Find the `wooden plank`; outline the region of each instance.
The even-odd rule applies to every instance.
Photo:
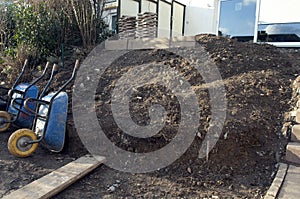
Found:
[[[89,155],[86,155],[50,173],[15,191],[3,197],[3,199],[40,199],[49,198],[57,194],[93,170],[103,163],[105,161],[105,157],[99,156],[95,158]]]

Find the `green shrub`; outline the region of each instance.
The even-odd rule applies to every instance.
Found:
[[[11,7],[14,23],[14,31],[13,40],[15,44],[14,49],[18,46],[26,46],[28,52],[33,53],[28,56],[36,57],[34,58],[39,59],[44,58],[54,51],[58,44],[55,21],[48,10],[44,2],[38,2],[40,3],[30,5],[23,3],[14,4]]]

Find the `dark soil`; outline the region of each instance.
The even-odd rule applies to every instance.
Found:
[[[146,139],[136,139],[125,135],[114,122],[110,108],[110,101],[111,93],[117,80],[131,68],[141,64],[150,63],[160,63],[174,68],[178,71],[189,81],[198,98],[201,110],[198,132],[193,143],[182,157],[167,167],[151,173],[141,174],[131,174],[118,171],[102,166],[58,195],[54,198],[201,198],[262,198],[271,184],[277,170],[277,163],[283,160],[285,146],[288,139],[282,135],[281,128],[285,120],[284,115],[291,107],[292,92],[291,83],[298,75],[300,63],[300,50],[294,49],[281,49],[268,45],[260,45],[249,43],[240,43],[233,40],[207,35],[197,35],[198,44],[204,47],[217,65],[224,82],[228,104],[226,121],[220,138],[214,149],[210,152],[208,160],[198,158],[198,153],[202,142],[207,132],[210,116],[209,95],[202,78],[193,67],[180,56],[168,52],[164,50],[154,50],[132,51],[115,61],[113,65],[104,74],[98,88],[96,100],[99,123],[109,138],[118,146],[128,151],[143,152],[156,150],[169,142],[173,137],[180,122],[180,107],[176,98],[166,88],[156,85],[151,85],[140,88],[136,94],[131,100],[130,108],[133,120],[139,124],[146,125],[149,121],[147,110],[151,104],[156,103],[160,104],[168,110],[168,124],[157,136]],[[41,147],[31,157],[24,159],[17,159],[10,155],[6,148],[9,132],[0,134],[0,142],[3,147],[0,151],[0,196],[7,194],[72,160],[86,153],[85,149],[77,135],[72,119],[72,112],[70,107],[68,123],[68,129],[69,141],[64,152],[60,154],[53,154]],[[62,81],[69,76],[75,56],[70,59],[66,67],[58,75],[54,86],[61,85]],[[182,49],[182,51],[197,55],[197,50]],[[67,90],[71,95],[71,86]]]

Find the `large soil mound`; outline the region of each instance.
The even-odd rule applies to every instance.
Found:
[[[169,142],[176,133],[180,119],[178,102],[174,96],[162,86],[150,85],[140,88],[131,99],[130,108],[133,120],[142,125],[149,124],[148,108],[154,103],[162,104],[168,111],[168,125],[157,136],[146,139],[137,139],[123,133],[115,123],[111,109],[111,94],[118,79],[130,69],[142,64],[151,63],[155,64],[160,63],[176,69],[190,82],[197,95],[201,109],[198,133],[192,145],[182,157],[170,166],[166,168],[148,175],[136,175],[129,180],[126,179],[123,185],[114,195],[123,196],[141,196],[146,193],[153,192],[153,196],[172,197],[185,196],[189,198],[205,194],[213,194],[212,189],[217,195],[226,196],[236,196],[261,197],[271,183],[276,170],[276,163],[280,161],[284,151],[286,140],[280,131],[284,120],[284,113],[289,110],[289,102],[291,98],[291,80],[295,78],[298,63],[296,50],[280,50],[275,47],[267,45],[258,45],[250,43],[240,43],[229,39],[206,35],[199,35],[197,39],[198,45],[205,48],[218,67],[224,82],[226,90],[226,97],[228,101],[227,116],[221,136],[217,144],[210,154],[208,160],[198,158],[198,152],[209,127],[210,114],[209,95],[207,89],[204,85],[203,78],[182,57],[164,50],[154,50],[132,51],[115,61],[103,76],[103,81],[99,83],[96,100],[99,123],[112,142],[126,150],[136,152],[147,152],[159,149]],[[154,177],[161,179],[166,179],[175,184],[167,191],[161,189],[161,181],[154,183],[150,180]],[[183,53],[197,54],[196,50],[182,49]],[[141,188],[136,188],[135,184],[140,184]]]
[[[197,45],[205,48],[209,56],[217,65],[225,85],[227,102],[226,119],[220,138],[215,147],[210,153],[208,160],[198,158],[198,152],[209,127],[210,115],[209,94],[201,76],[190,64],[180,56],[171,53],[165,50],[152,50],[132,51],[115,61],[111,67],[104,74],[97,90],[96,103],[99,123],[112,142],[126,150],[136,152],[152,151],[162,147],[169,142],[174,136],[180,120],[180,106],[173,95],[163,87],[155,85],[151,85],[140,88],[131,99],[130,108],[133,120],[143,126],[149,123],[148,107],[154,103],[162,104],[168,111],[168,124],[158,135],[147,139],[138,139],[128,136],[122,132],[114,122],[110,105],[111,95],[117,80],[129,69],[142,64],[151,63],[159,63],[174,68],[182,74],[190,83],[197,96],[201,108],[198,132],[193,143],[182,157],[168,167],[152,173],[144,174],[131,174],[119,172],[103,166],[81,181],[57,196],[57,198],[84,198],[88,197],[95,198],[105,197],[110,198],[136,198],[140,197],[153,198],[197,198],[217,196],[243,198],[259,198],[264,195],[271,183],[277,168],[276,164],[283,158],[286,139],[282,134],[281,129],[285,112],[289,110],[292,94],[291,83],[299,69],[300,60],[298,51],[294,49],[281,49],[268,45],[260,45],[249,43],[240,43],[230,39],[200,34],[197,38]],[[87,152],[77,136],[72,119],[72,111],[69,112],[68,128],[69,142],[63,156],[68,154],[76,157]],[[59,85],[72,69],[72,64],[63,70],[55,84]],[[40,151],[32,157],[42,159],[48,151]],[[107,191],[107,188],[113,184],[116,189],[112,192]],[[182,51],[197,55],[189,49],[181,49]],[[5,161],[3,161],[2,171],[6,171]],[[0,154],[8,156],[6,151],[1,150]]]

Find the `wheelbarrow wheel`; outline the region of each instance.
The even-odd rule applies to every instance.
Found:
[[[0,132],[4,132],[5,131],[10,127],[11,123],[8,121],[11,121],[11,117],[9,113],[5,111],[0,111]]]
[[[18,129],[20,130],[15,131],[10,137],[8,141],[8,149],[11,154],[17,157],[27,157],[31,155],[31,154],[35,152],[38,146],[38,143],[28,144],[28,142],[35,140],[37,140],[37,136],[36,135],[32,130],[28,129]]]

